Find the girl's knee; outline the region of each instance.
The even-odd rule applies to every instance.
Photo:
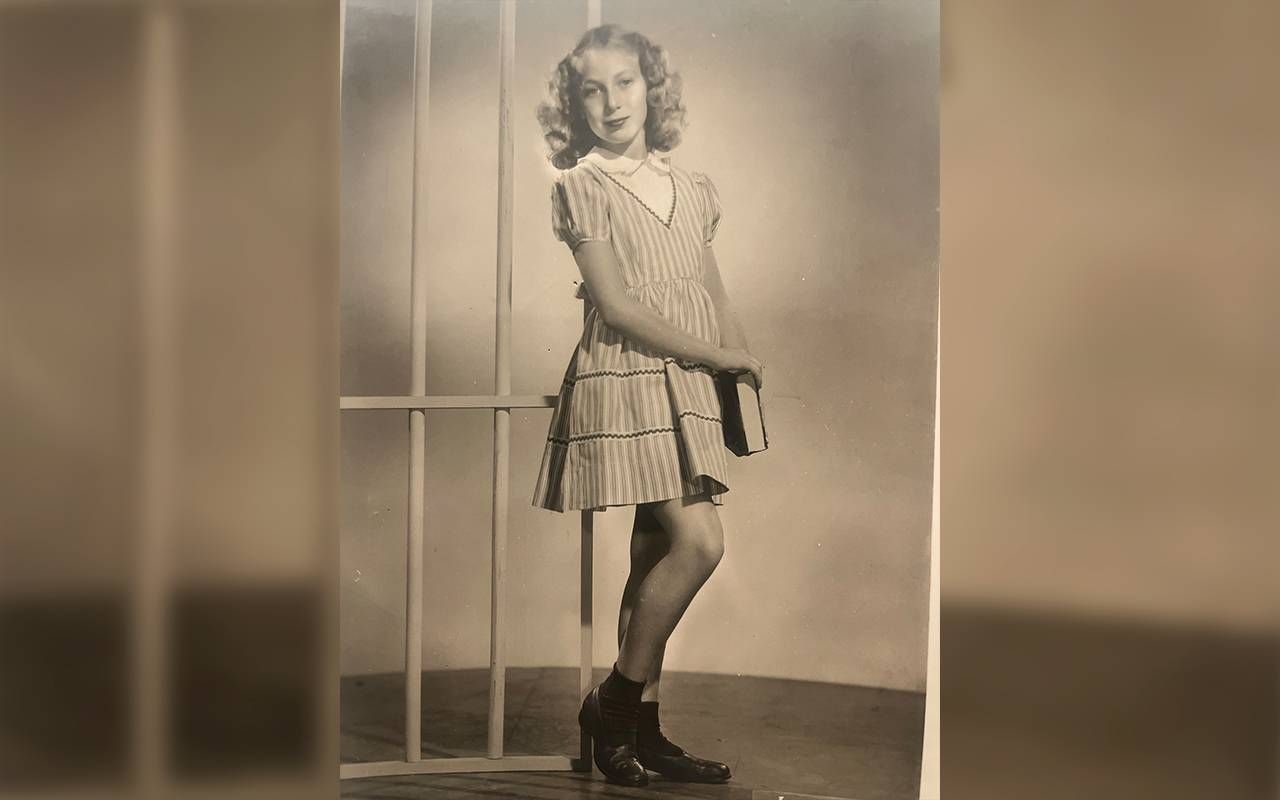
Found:
[[[704,572],[709,574],[715,569],[722,559],[724,554],[724,537],[718,522],[714,522],[707,524],[701,525],[687,536],[684,543],[693,558]]]
[[[668,545],[673,550],[679,549],[681,557],[689,560],[709,576],[724,556],[724,538],[719,518],[709,499],[705,497],[705,502],[671,501],[656,509],[655,517],[668,532]]]
[[[709,573],[715,569],[723,558],[725,549],[723,535],[717,528],[717,535],[712,539],[705,541],[703,545],[703,558]]]

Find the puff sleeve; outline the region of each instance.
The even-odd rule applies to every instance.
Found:
[[[586,170],[572,169],[557,177],[552,188],[552,230],[558,240],[565,242],[572,251],[585,241],[610,241],[610,220],[607,194],[594,177]]]
[[[709,177],[702,173],[694,172],[692,177],[699,191],[702,203],[703,235],[704,246],[710,245],[715,236],[721,217],[721,207],[718,192],[714,184]]]

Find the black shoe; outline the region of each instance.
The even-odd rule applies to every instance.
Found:
[[[583,731],[592,737],[593,760],[609,783],[635,787],[648,785],[648,775],[637,759],[634,731],[615,731],[608,728],[601,712],[598,694],[599,686],[589,692],[583,702],[578,718],[579,724]]]
[[[661,750],[637,746],[638,761],[645,769],[653,771],[672,781],[717,784],[727,782],[731,777],[730,768],[724,763],[703,759],[693,756],[664,738]],[[680,751],[677,756],[673,751]]]

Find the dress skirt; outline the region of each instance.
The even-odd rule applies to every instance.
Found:
[[[725,481],[727,460],[713,371],[709,367],[657,354],[632,342],[605,324],[593,308],[587,315],[583,336],[569,362],[553,414],[532,504],[557,511],[631,505],[707,493],[719,504],[719,495],[729,490]],[[718,345],[719,336],[711,301],[700,281],[677,278],[627,289],[629,294],[687,332]]]

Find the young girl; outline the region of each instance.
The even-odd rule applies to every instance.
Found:
[[[723,535],[715,506],[725,491],[726,459],[714,371],[751,372],[759,383],[763,365],[747,351],[746,339],[727,299],[711,246],[721,214],[716,188],[704,174],[686,172],[656,155],[678,145],[684,115],[678,75],[669,69],[665,52],[642,35],[607,24],[588,31],[560,63],[550,83],[550,99],[537,110],[554,163],[561,171],[551,192],[553,231],[570,247],[585,282],[579,295],[590,304],[582,337],[570,361],[553,415],[533,505],[557,511],[635,505],[630,568],[619,615],[619,654],[610,676],[584,698],[578,723],[594,740],[593,760],[610,782],[636,786],[648,783],[646,768],[674,780],[719,783],[730,779],[728,765],[692,756],[663,737],[657,717],[664,644],[723,554]]]

